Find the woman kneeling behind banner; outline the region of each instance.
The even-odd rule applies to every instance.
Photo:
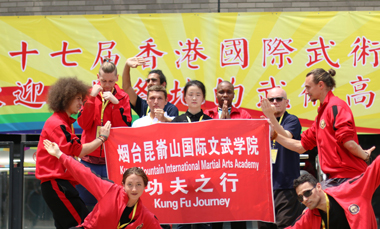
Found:
[[[142,194],[148,182],[148,178],[142,169],[135,167],[129,169],[123,174],[122,186],[100,178],[92,173],[90,169],[81,164],[73,158],[61,152],[57,144],[53,143],[48,140],[44,140],[44,146],[48,153],[58,158],[61,162],[78,182],[91,192],[98,201],[93,210],[79,227],[82,228],[142,228],[161,228],[158,220],[152,213],[143,206],[142,202],[139,198]]]

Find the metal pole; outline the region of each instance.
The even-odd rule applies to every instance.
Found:
[[[10,229],[22,229],[23,227],[24,218],[23,212],[24,214],[24,173],[25,147],[36,146],[38,145],[38,141],[22,141],[20,144],[19,161],[15,167],[13,169],[13,176],[14,180],[13,181],[13,186],[15,187],[13,190],[14,198],[12,204],[14,205],[13,210],[13,227],[10,227]]]
[[[8,210],[9,208],[8,222],[9,228],[12,229],[13,225],[13,208],[14,210],[13,201],[14,196],[13,193],[14,190],[13,185],[14,174],[13,171],[13,165],[14,143],[10,141],[6,141],[4,142],[0,142],[0,146],[5,147],[9,147],[9,193]]]

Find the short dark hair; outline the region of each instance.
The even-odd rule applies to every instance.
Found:
[[[233,91],[234,90],[234,86],[231,82],[227,81],[224,81],[220,82],[217,86],[217,87],[222,84],[225,84],[223,83],[230,85],[228,86],[232,87]]]
[[[315,186],[318,182],[314,176],[309,173],[307,173],[302,175],[296,179],[294,179],[293,184],[294,189],[296,189],[298,186],[303,184],[304,183],[308,182],[313,186]]]
[[[201,90],[203,94],[203,98],[207,97],[206,96],[206,90],[204,84],[200,81],[196,80],[192,80],[188,82],[187,82],[184,88],[184,96],[186,96],[187,91],[190,86],[197,86],[200,90],[201,88]]]
[[[160,85],[162,85],[165,81],[166,85],[165,83],[165,89],[167,84],[166,78],[162,71],[163,70],[156,69],[155,70],[151,70],[148,74],[149,75],[154,73],[159,75]]]
[[[310,76],[308,75],[313,75],[313,82],[316,84],[321,81],[325,83],[325,84],[330,90],[334,88],[336,85],[335,81],[333,77],[334,76],[336,75],[336,71],[334,69],[330,69],[328,72],[321,68],[316,68],[318,69],[314,69],[307,74],[306,77]]]
[[[101,76],[101,70],[105,73],[111,73],[115,72],[115,75],[117,75],[117,68],[115,64],[114,64],[110,58],[104,58],[102,63],[99,69],[99,73]]]
[[[167,99],[167,92],[165,88],[166,87],[164,87],[160,85],[153,85],[155,86],[151,86],[149,89],[148,87],[147,96],[148,99],[150,91],[163,92],[165,96],[165,99]]]
[[[89,93],[90,86],[79,80],[75,77],[64,77],[58,79],[54,84],[50,86],[48,93],[47,102],[50,110],[56,112],[61,111],[65,111],[70,105],[77,95],[81,94],[83,101]]]
[[[133,167],[126,170],[123,175],[122,182],[123,186],[125,184],[125,180],[131,175],[135,174],[136,175],[142,177],[144,184],[145,188],[148,184],[148,180],[149,181],[147,176],[143,170],[143,169],[137,167]]]

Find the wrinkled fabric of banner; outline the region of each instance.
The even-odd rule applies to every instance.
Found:
[[[267,120],[208,120],[203,122],[193,123],[161,123],[139,128],[112,128],[109,138],[105,144],[107,167],[109,178],[115,182],[120,184],[124,171],[128,168],[136,166],[143,168],[149,179],[149,183],[142,198],[144,205],[157,216],[161,223],[168,223],[172,224],[231,221],[250,221],[256,220],[274,222],[274,216],[269,135],[269,125]]]

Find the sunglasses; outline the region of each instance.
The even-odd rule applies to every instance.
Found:
[[[158,79],[154,78],[149,78],[145,80],[147,83],[150,83],[151,80],[153,83],[158,81]]]
[[[303,194],[297,196],[298,200],[298,201],[302,203],[303,201],[303,197],[306,197],[307,198],[311,196],[312,194],[313,189],[317,186],[314,186],[312,189],[304,191]]]
[[[268,98],[269,102],[271,102],[271,103],[275,101],[276,99],[277,102],[281,102],[286,98],[282,97],[275,97],[273,98]]]

